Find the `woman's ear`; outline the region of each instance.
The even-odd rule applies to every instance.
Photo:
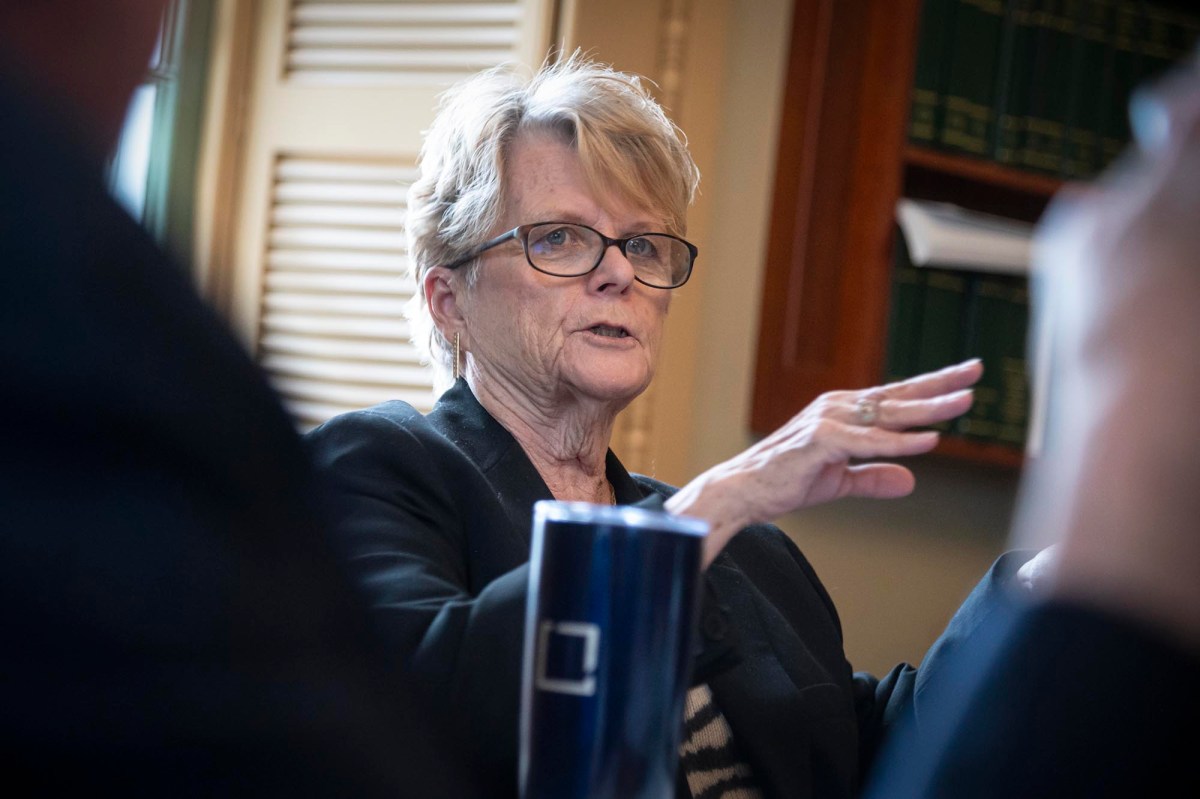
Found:
[[[423,285],[426,301],[434,324],[446,339],[452,339],[455,333],[464,332],[464,320],[459,301],[460,285],[453,272],[443,266],[435,266],[427,270],[423,278]]]

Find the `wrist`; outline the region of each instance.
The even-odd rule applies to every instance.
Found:
[[[703,567],[707,567],[739,530],[751,522],[737,488],[735,476],[722,476],[707,472],[683,487],[674,495],[664,502],[664,509],[671,513],[701,519],[709,524],[709,532],[705,541]]]

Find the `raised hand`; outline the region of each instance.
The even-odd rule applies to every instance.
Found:
[[[745,451],[698,476],[665,504],[669,511],[707,519],[712,527],[706,551],[709,562],[738,530],[751,523],[769,521],[791,511],[846,496],[893,498],[910,494],[915,482],[911,471],[900,464],[856,461],[907,456],[929,452],[938,442],[937,432],[913,429],[957,417],[969,409],[974,398],[971,388],[983,373],[980,361],[971,361],[888,385],[854,391],[826,392],[773,433]]]

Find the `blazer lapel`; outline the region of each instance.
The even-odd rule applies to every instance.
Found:
[[[515,438],[487,412],[474,396],[466,382],[460,378],[441,398],[427,417],[432,424],[476,465],[484,475],[512,525],[511,533],[517,537],[527,553],[531,543],[532,511],[535,501],[553,498],[549,489]]]

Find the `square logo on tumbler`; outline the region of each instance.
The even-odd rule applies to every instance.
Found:
[[[538,690],[589,697],[595,693],[596,675],[600,642],[600,630],[597,625],[586,622],[566,622],[542,621],[539,626],[538,632],[536,662],[536,686]]]

